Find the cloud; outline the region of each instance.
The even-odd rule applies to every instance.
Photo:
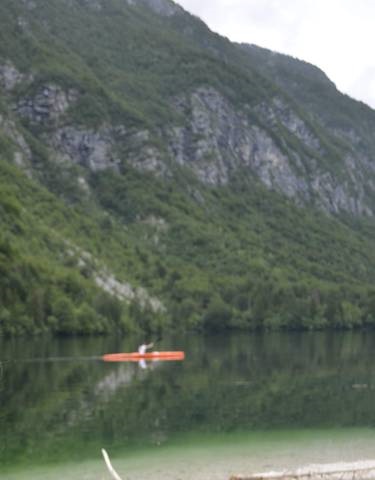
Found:
[[[320,67],[336,84],[340,90],[366,102],[375,107],[374,85],[375,81],[375,58],[372,53],[372,47],[375,42],[374,26],[375,4],[374,0],[194,0],[178,0],[183,7],[202,18],[211,28],[234,41],[252,43],[308,61]]]
[[[371,105],[375,108],[375,65],[364,70],[360,75],[356,77],[355,81],[350,85],[350,91],[353,96],[358,99],[365,98],[367,99],[367,103]]]

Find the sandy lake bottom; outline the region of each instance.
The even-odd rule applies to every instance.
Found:
[[[141,479],[156,480],[226,480],[233,474],[247,474],[266,471],[287,470],[313,464],[322,464],[340,462],[350,462],[375,459],[375,431],[368,429],[336,429],[334,430],[317,430],[240,433],[199,436],[189,435],[174,441],[172,445],[166,445],[141,450],[118,452],[114,455],[109,452],[114,467],[124,480],[137,480]],[[1,475],[2,480],[103,480],[111,478],[99,451],[97,459],[38,467],[12,471]]]

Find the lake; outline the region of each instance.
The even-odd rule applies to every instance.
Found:
[[[131,480],[146,476],[150,479],[192,480],[227,479],[231,474],[290,468],[308,464],[375,459],[375,333],[270,334],[230,334],[207,337],[194,335],[164,337],[156,346],[161,350],[184,350],[187,358],[182,362],[161,362],[149,364],[144,368],[137,363],[103,363],[99,357],[106,352],[135,351],[140,340],[134,337],[55,339],[45,338],[0,340],[0,476],[2,480],[77,479],[98,480],[109,478],[99,449],[105,447],[115,467],[124,479]]]

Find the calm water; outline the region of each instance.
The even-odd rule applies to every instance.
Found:
[[[230,335],[207,338],[200,336],[165,338],[157,345],[160,350],[186,350],[186,360],[181,363],[153,363],[145,369],[135,363],[106,364],[99,359],[102,353],[135,350],[138,340],[108,338],[78,339],[0,340],[0,479],[108,479],[100,454],[102,446],[108,450],[116,467],[128,480],[147,475],[150,479],[169,478],[177,480],[208,478],[226,479],[232,473],[292,467],[308,463],[375,458],[375,334],[300,334]]]

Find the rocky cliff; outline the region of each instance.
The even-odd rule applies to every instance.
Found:
[[[187,94],[182,94],[167,100],[168,104],[183,120],[183,125],[171,125],[151,130],[128,128],[124,125],[103,123],[95,129],[72,123],[66,114],[77,101],[79,94],[75,89],[65,90],[60,85],[44,84],[33,94],[12,99],[11,107],[12,115],[31,126],[39,125],[39,139],[50,148],[57,161],[67,161],[83,166],[93,172],[106,169],[120,170],[121,164],[128,164],[142,171],[149,171],[165,175],[171,163],[190,169],[204,185],[227,185],[237,172],[257,177],[268,188],[280,191],[300,204],[314,204],[327,211],[337,213],[344,211],[357,215],[373,215],[375,210],[372,200],[375,189],[375,163],[370,156],[355,148],[361,141],[360,136],[352,131],[346,134],[341,130],[330,131],[329,135],[337,137],[330,145],[319,132],[315,122],[299,116],[294,106],[289,104],[284,96],[277,96],[253,105],[234,106],[232,102],[213,87],[201,86]],[[6,95],[10,95],[17,84],[25,78],[31,83],[32,73],[22,74],[8,61],[0,67],[0,78]],[[16,131],[13,123],[13,130],[3,130],[20,148],[15,157],[20,164],[23,157],[30,158],[30,151],[20,132]],[[119,153],[125,149],[131,153],[122,158]],[[342,145],[335,144],[338,137],[342,140]],[[158,138],[158,147],[152,140]]]

